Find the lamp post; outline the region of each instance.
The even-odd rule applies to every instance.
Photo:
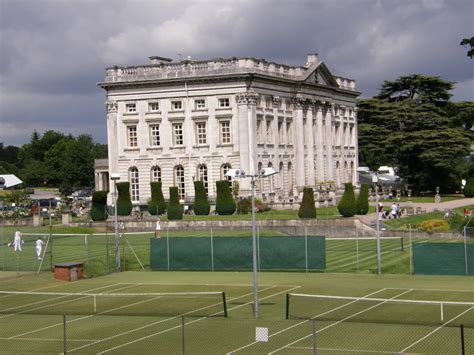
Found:
[[[224,175],[234,178],[251,178],[251,196],[252,218],[252,239],[253,277],[253,285],[254,307],[253,309],[255,318],[258,319],[259,317],[258,283],[257,240],[256,231],[255,206],[255,188],[256,178],[263,177],[268,177],[277,173],[274,169],[269,167],[270,168],[265,168],[260,171],[259,174],[250,175],[246,175],[244,171],[240,169],[231,169]]]
[[[120,180],[120,174],[116,173],[112,173],[114,174],[111,174],[111,179],[114,183],[114,216],[115,238],[114,237],[115,244],[115,249],[114,247],[115,255],[115,271],[120,273],[121,269],[120,253],[119,244],[119,235],[118,224],[117,201],[117,189],[116,185],[118,180]]]
[[[373,181],[375,187],[376,203],[376,229],[377,251],[377,265],[378,275],[382,274],[381,255],[380,229],[380,218],[379,205],[378,184],[378,174],[379,173],[375,172],[372,175],[372,183]]]

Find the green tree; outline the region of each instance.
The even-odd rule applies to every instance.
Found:
[[[222,215],[231,215],[235,212],[236,208],[236,204],[233,198],[229,188],[229,184],[227,180],[223,180],[219,181],[216,181],[216,188],[217,192],[216,201],[216,210],[217,214]]]
[[[362,184],[361,187],[359,194],[356,201],[357,213],[357,214],[362,215],[368,214],[369,206],[368,198],[369,194],[369,185],[365,184]]]
[[[470,37],[472,38],[464,38],[460,43],[461,46],[465,46],[468,49],[467,54],[471,59],[474,57],[474,37]]]
[[[469,177],[466,182],[466,184],[463,190],[464,195],[469,198],[474,197],[474,177]]]
[[[196,215],[208,215],[210,211],[210,205],[203,181],[194,181],[195,198],[194,203],[194,211]]]
[[[124,216],[128,216],[131,214],[133,207],[130,194],[130,186],[129,182],[116,182],[116,186],[118,194],[117,201],[117,215]]]
[[[169,188],[170,196],[167,212],[167,216],[169,220],[182,220],[183,216],[183,210],[179,202],[179,200],[178,187],[174,186]]]
[[[159,215],[163,214],[166,210],[166,204],[162,191],[162,183],[160,182],[152,182],[150,183],[151,189],[151,198],[148,204],[148,210],[151,215]]]
[[[105,221],[106,219],[106,213],[105,208],[106,210],[107,197],[108,191],[95,191],[92,196],[92,204],[90,212],[90,216],[93,221]]]
[[[357,210],[356,203],[353,186],[352,183],[346,183],[344,192],[338,205],[338,209],[340,214],[345,217],[351,217],[357,214]]]
[[[300,207],[298,211],[298,217],[301,218],[316,218],[316,212],[313,188],[308,187],[304,187],[303,192],[303,198]]]

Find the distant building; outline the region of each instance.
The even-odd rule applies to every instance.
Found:
[[[150,181],[162,181],[164,196],[168,197],[170,186],[177,186],[182,200],[192,201],[194,197],[193,180],[203,180],[211,200],[216,194],[215,182],[227,178],[223,175],[231,168],[240,168],[250,175],[264,167],[273,167],[279,174],[258,181],[257,192],[265,201],[284,202],[297,200],[304,186],[316,187],[324,182],[339,186],[346,182],[356,182],[358,160],[356,104],[357,93],[354,80],[334,76],[316,54],[309,54],[305,66],[290,66],[253,58],[214,59],[202,61],[187,60],[176,62],[160,57],[150,57],[150,64],[130,67],[114,67],[106,69],[105,81],[98,84],[106,91],[108,150],[108,163],[103,161],[96,163],[96,188],[107,189],[111,186],[109,173],[119,173],[122,181],[130,181],[132,202],[146,204],[150,196]],[[250,179],[240,179],[239,195],[244,196],[250,193]]]

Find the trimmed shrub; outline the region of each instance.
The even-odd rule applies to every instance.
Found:
[[[357,212],[356,203],[353,187],[352,183],[346,183],[345,185],[345,189],[342,197],[337,207],[338,207],[339,212],[342,216],[346,217],[350,217],[354,216]]]
[[[238,200],[236,213],[239,214],[243,214],[243,215],[247,214],[251,212],[251,206],[252,208],[251,202],[251,198],[241,198]]]
[[[165,213],[166,209],[166,204],[162,191],[162,183],[160,182],[152,182],[150,183],[151,189],[151,198],[148,204],[148,210],[151,215],[161,215]]]
[[[361,187],[359,195],[356,202],[357,212],[357,214],[362,215],[364,215],[368,213],[369,209],[369,203],[368,199],[369,193],[369,185],[365,184],[362,184]]]
[[[131,214],[133,207],[131,200],[130,191],[130,186],[129,182],[117,182],[116,185],[118,193],[117,204],[117,214],[121,216],[128,216]]]
[[[463,190],[464,196],[469,198],[474,197],[474,177],[469,177],[466,182],[466,184]]]
[[[210,205],[203,181],[194,181],[195,198],[194,203],[194,213],[197,215],[208,215],[210,211]]]
[[[169,188],[170,193],[170,197],[167,212],[167,216],[169,220],[182,220],[183,214],[183,210],[181,206],[180,205],[179,200],[178,187],[174,186]]]
[[[430,233],[437,232],[445,232],[449,230],[449,225],[447,221],[443,220],[438,220],[434,219],[432,220],[428,220],[421,223],[417,225],[417,229]]]
[[[95,191],[92,196],[92,204],[90,212],[90,216],[93,221],[105,221],[107,217],[105,209],[106,209],[107,197],[108,191]]]
[[[231,215],[235,212],[236,208],[236,204],[233,198],[229,188],[229,182],[226,180],[222,180],[220,181],[216,181],[216,188],[217,192],[216,201],[216,210],[217,214],[222,215]]]
[[[300,207],[298,211],[298,217],[301,218],[316,218],[316,212],[313,188],[307,187],[306,186],[303,190],[303,198]]]

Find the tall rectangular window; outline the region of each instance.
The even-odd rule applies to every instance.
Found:
[[[138,146],[137,127],[137,126],[133,125],[135,126],[127,126],[127,130],[128,146],[131,147],[136,147]]]
[[[134,103],[129,103],[131,104],[126,104],[126,112],[129,113],[135,113],[136,111],[136,104]]]
[[[278,121],[278,134],[279,144],[284,144],[284,131],[283,126],[284,128],[283,121]]]
[[[256,140],[257,144],[262,144],[262,131],[263,121],[264,120],[260,119],[258,120],[257,121],[257,125]]]
[[[221,108],[226,108],[230,107],[230,99],[228,98],[219,98],[218,101],[218,107]]]
[[[292,126],[292,122],[290,121],[289,120],[286,124],[287,132],[287,136],[288,144],[293,144],[293,137]]]
[[[270,120],[266,120],[266,143],[268,144],[272,144],[273,142],[272,135],[273,137],[272,130],[272,121]]]
[[[177,123],[173,124],[173,145],[178,146],[180,146],[184,144],[183,124],[181,123]]]
[[[206,123],[204,122],[199,122],[197,123],[196,124],[196,141],[198,145],[203,145],[207,144],[206,129]]]
[[[130,169],[130,182],[131,196],[132,202],[138,202],[139,200],[139,177],[138,170],[135,166]]]
[[[184,168],[180,165],[175,167],[175,184],[178,188],[178,192],[180,200],[184,200],[185,198],[185,183]]]
[[[153,146],[160,146],[160,134],[159,127],[161,127],[157,124],[153,125],[150,125],[150,145]]]
[[[221,144],[231,144],[231,128],[230,121],[220,121],[220,132]]]

